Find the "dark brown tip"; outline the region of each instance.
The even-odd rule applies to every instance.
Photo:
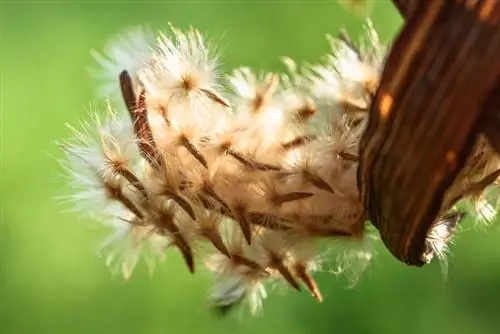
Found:
[[[220,235],[216,230],[212,229],[204,231],[203,236],[204,234],[205,238],[209,240],[215,248],[223,254],[230,258],[231,257],[229,251],[223,241]]]
[[[184,147],[190,154],[206,168],[208,169],[208,165],[206,160],[204,156],[202,154],[189,140],[186,136],[182,135],[179,140],[180,145]]]
[[[310,197],[314,195],[313,193],[305,192],[290,192],[292,193],[280,194],[275,195],[271,201],[277,205],[282,205],[289,202],[301,200]]]
[[[204,93],[208,98],[217,103],[225,107],[229,108],[231,107],[230,103],[214,91],[207,89],[200,89],[200,91]]]
[[[273,258],[271,266],[279,272],[291,287],[298,291],[301,291],[300,285],[298,283],[295,279],[290,271],[283,263],[282,259],[276,257],[274,258]]]
[[[193,221],[196,221],[196,218],[194,210],[188,201],[185,199],[180,195],[175,193],[175,192],[170,191],[166,194],[174,201],[186,212]]]
[[[317,135],[303,135],[305,136],[300,136],[290,141],[282,143],[281,146],[282,150],[286,151],[294,149],[299,147],[305,145],[311,141],[317,139]]]
[[[305,177],[306,177],[309,182],[310,182],[315,186],[322,190],[335,194],[335,192],[334,190],[325,180],[318,176],[310,173],[306,173]]]
[[[342,159],[348,161],[354,162],[358,162],[359,160],[359,156],[354,154],[349,153],[344,151],[342,151],[338,153],[338,156]]]
[[[232,149],[229,149],[225,152],[243,165],[248,168],[251,169],[263,171],[279,171],[280,167],[258,162],[246,157],[242,154]]]
[[[182,244],[177,247],[180,251],[182,255],[190,273],[194,274],[195,272],[195,264],[193,254],[191,249],[185,240],[183,240]]]
[[[252,232],[250,219],[249,221],[246,210],[243,206],[238,206],[233,209],[233,211],[236,219],[241,229],[243,235],[246,241],[249,245],[251,244]]]
[[[304,283],[311,293],[314,298],[319,302],[323,302],[323,298],[321,293],[316,282],[312,276],[308,273],[304,265],[300,264],[298,264],[295,269],[297,277]]]
[[[131,112],[135,112],[136,108],[136,98],[135,93],[133,87],[132,79],[127,70],[123,70],[119,75],[119,81],[121,94],[128,111]]]

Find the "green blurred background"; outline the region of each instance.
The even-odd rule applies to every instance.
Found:
[[[211,278],[203,275],[190,276],[178,255],[172,254],[151,279],[142,263],[129,281],[111,275],[104,262],[95,256],[95,249],[106,233],[94,223],[77,219],[55,203],[54,196],[66,190],[54,157],[61,156],[53,142],[69,136],[65,123],[75,124],[85,116],[90,103],[95,101],[96,82],[89,76],[88,68],[96,65],[88,52],[93,48],[102,49],[107,41],[128,27],[145,24],[160,29],[166,28],[169,21],[182,28],[192,25],[209,34],[221,47],[225,70],[242,65],[269,70],[281,69],[279,58],[285,54],[299,61],[317,61],[328,49],[325,33],[335,34],[342,25],[355,35],[361,31],[362,19],[347,12],[334,1],[284,1],[23,1],[0,2],[0,58],[1,157],[0,286],[0,333],[152,333],[374,333],[500,333],[500,233],[496,227],[458,235],[450,260],[449,278],[445,281],[437,263],[418,269],[406,267],[390,257],[385,249],[378,247],[379,255],[356,287],[348,290],[348,282],[326,273],[318,277],[325,299],[324,304],[318,304],[306,293],[273,294],[266,302],[263,316],[253,317],[238,312],[225,319],[218,318],[206,308],[205,299]],[[372,18],[383,39],[389,40],[401,25],[402,21],[388,0],[373,2]]]

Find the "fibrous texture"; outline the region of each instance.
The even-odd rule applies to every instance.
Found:
[[[172,27],[169,32],[155,36],[145,30],[132,31],[111,47],[108,56],[96,55],[106,71],[105,95],[119,94],[125,104],[109,106],[105,113],[96,113],[92,122],[84,123],[83,129],[74,129],[74,138],[60,144],[67,156],[63,162],[73,188],[71,199],[80,211],[113,227],[116,232],[101,246],[108,264],[129,277],[141,255],[152,268],[169,248],[176,249],[182,256],[189,271],[194,272],[202,265],[214,274],[215,282],[210,298],[214,306],[223,311],[243,300],[249,301],[252,312],[257,312],[266,296],[266,287],[282,282],[297,290],[305,288],[318,300],[323,300],[313,274],[321,269],[348,272],[364,268],[371,258],[377,234],[367,220],[357,187],[358,143],[363,133],[371,100],[377,88],[387,48],[381,44],[372,26],[368,21],[365,38],[355,43],[344,33],[329,38],[332,49],[320,64],[299,66],[288,58],[284,59],[286,70],[283,74],[254,72],[245,66],[224,77],[219,71],[217,54],[196,29],[181,31]],[[450,194],[450,206],[429,232],[426,262],[436,255],[442,258],[448,241],[463,213],[452,211],[454,205],[474,183],[477,178],[498,164],[485,141],[480,144],[461,180]],[[483,201],[479,209],[487,215],[494,214],[493,206]]]

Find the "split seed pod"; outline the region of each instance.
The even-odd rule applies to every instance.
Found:
[[[457,202],[464,197],[478,194],[497,180],[500,168],[497,158],[487,159],[495,156],[491,143],[498,149],[498,134],[486,129],[490,126],[492,96],[500,76],[500,4],[496,1],[475,1],[471,2],[435,0],[421,2],[414,10],[394,43],[383,72],[379,88],[370,111],[369,123],[360,143],[360,166],[358,172],[360,192],[371,222],[377,227],[385,244],[396,258],[411,265],[421,266],[427,262],[429,252],[426,241],[433,225]],[[410,9],[401,1],[400,8]]]

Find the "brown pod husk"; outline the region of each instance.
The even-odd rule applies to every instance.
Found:
[[[481,130],[487,137],[490,144],[492,145],[496,152],[500,152],[500,131],[497,130],[500,129],[500,81],[496,81],[495,88],[490,94],[483,106],[483,119],[481,123]],[[415,11],[418,3],[428,2],[428,0],[392,0],[402,17],[405,19],[409,18]],[[475,4],[479,6],[479,3]]]
[[[483,118],[481,125],[481,130],[487,137],[489,142],[496,152],[500,154],[500,79],[496,84],[494,90],[490,94],[484,105]]]
[[[382,240],[394,256],[407,264],[420,266],[426,263],[426,248],[425,241],[430,229],[448,205],[445,201],[446,195],[469,158],[473,153],[479,138],[482,107],[494,87],[500,72],[500,3],[493,1],[479,1],[474,4],[457,1],[434,0],[420,3],[395,41],[385,66],[380,85],[370,111],[370,121],[360,143],[360,163],[358,178],[361,196],[370,219],[380,232]]]
[[[406,19],[408,18],[416,11],[417,7],[423,3],[429,2],[429,0],[392,0],[395,6],[398,10],[401,15]]]

